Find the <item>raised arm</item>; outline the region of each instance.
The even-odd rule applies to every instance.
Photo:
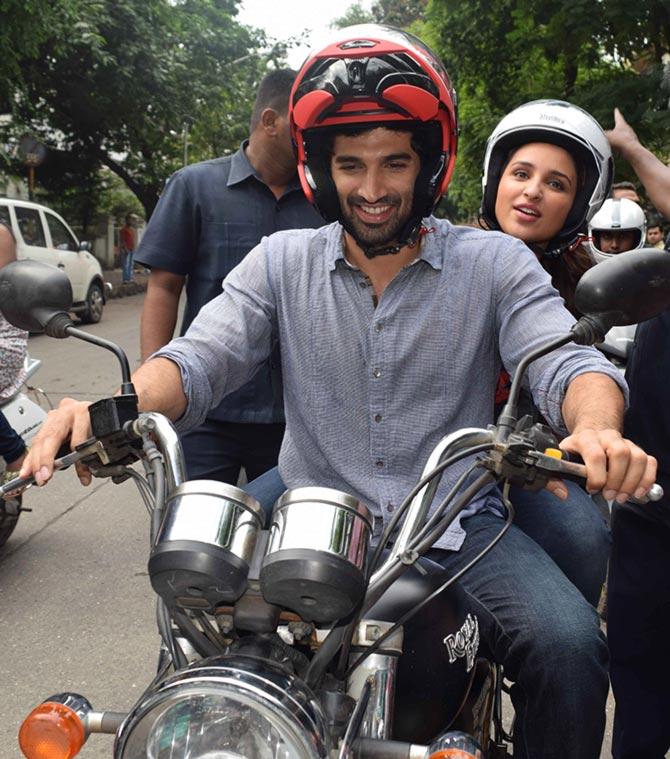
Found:
[[[646,192],[653,205],[665,216],[670,218],[670,167],[662,163],[657,157],[641,144],[635,132],[625,119],[619,110],[615,107],[614,114],[615,127],[611,130],[605,132],[611,144],[631,166],[644,186]]]

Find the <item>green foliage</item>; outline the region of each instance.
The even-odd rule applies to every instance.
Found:
[[[641,0],[633,5],[627,0],[430,0],[421,36],[440,53],[458,91],[460,124],[459,157],[449,193],[448,206],[459,219],[475,218],[481,198],[480,178],[487,137],[499,119],[521,103],[540,98],[562,98],[588,109],[607,129],[612,126],[612,108],[620,107],[647,146],[665,156],[670,152],[669,92],[662,89],[662,55],[670,51],[670,8],[666,0]],[[631,178],[629,166],[617,166],[617,179]]]
[[[377,0],[371,4],[370,10],[366,10],[361,0],[356,0],[347,10],[343,16],[333,21],[331,26],[335,28],[341,28],[355,24],[370,23],[384,24],[395,27],[405,29],[423,18],[429,0]]]
[[[348,7],[344,14],[331,22],[331,27],[338,29],[353,25],[369,23],[374,23],[375,19],[371,12],[365,9],[359,0]]]
[[[81,171],[81,180],[85,185],[89,164],[104,165],[120,177],[140,201],[148,218],[167,176],[182,165],[185,129],[192,144],[191,158],[209,157],[235,149],[246,132],[255,88],[268,62],[259,52],[266,41],[259,32],[242,26],[234,19],[238,0],[61,0],[78,13],[63,39],[61,28],[55,28],[53,36],[46,36],[20,60],[22,77],[12,95],[15,131],[33,131],[50,147],[74,156],[73,172]]]

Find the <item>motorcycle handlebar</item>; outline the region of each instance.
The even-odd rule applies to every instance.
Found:
[[[583,481],[586,481],[586,467],[582,461],[572,453],[568,459],[561,459],[541,453],[537,453],[533,455],[534,465],[544,471],[556,476],[562,476],[573,477]],[[644,504],[651,501],[656,502],[662,499],[664,495],[664,490],[659,484],[654,483],[649,490],[646,495],[639,499],[631,496],[628,500],[633,503],[640,504]]]

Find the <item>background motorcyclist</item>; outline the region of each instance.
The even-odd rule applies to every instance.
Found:
[[[331,224],[321,229],[279,232],[263,240],[225,280],[223,293],[201,310],[185,336],[173,341],[133,374],[141,410],[161,410],[185,429],[198,424],[221,397],[244,383],[280,339],[287,427],[280,457],[280,474],[287,486],[318,484],[346,491],[370,505],[379,523],[387,523],[419,474],[429,452],[446,432],[466,426],[484,426],[492,420],[493,396],[502,358],[512,371],[528,350],[568,330],[572,322],[542,269],[519,241],[500,234],[456,226],[428,215],[449,183],[455,159],[457,129],[454,92],[442,65],[422,43],[409,35],[378,27],[341,29],[335,42],[307,60],[296,80],[290,110],[303,188]],[[563,755],[588,759],[599,756],[607,691],[606,650],[594,609],[535,542],[513,526],[491,552],[464,577],[464,587],[480,621],[482,634],[516,685],[512,696],[520,717],[515,732],[515,756]],[[528,379],[536,401],[551,423],[572,432],[563,444],[586,459],[589,488],[613,490],[619,496],[646,491],[654,479],[654,462],[618,433],[624,402],[619,375],[595,350],[566,346],[534,363]],[[438,557],[450,573],[471,560],[502,529],[504,508],[498,492],[492,488],[476,497],[461,519],[436,544]],[[43,483],[52,475],[54,454],[63,438],[79,443],[88,432],[87,405],[67,399],[45,424],[22,471]],[[438,501],[469,465],[451,468],[437,492]]]
[[[636,202],[626,199],[607,199],[599,212],[593,217],[589,224],[589,249],[594,262],[599,263],[619,253],[644,247],[646,242],[646,221],[643,209]]]

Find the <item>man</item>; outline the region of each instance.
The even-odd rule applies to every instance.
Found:
[[[620,253],[635,249],[640,249],[645,245],[646,231],[646,221],[643,209],[634,201],[623,198],[615,199],[610,198],[605,201],[600,209],[593,217],[588,225],[589,251],[595,263],[599,263]]]
[[[120,255],[122,266],[122,281],[125,283],[133,281],[133,259],[135,248],[135,231],[133,227],[133,214],[128,214],[125,218],[125,222],[119,233],[119,241]]]
[[[290,138],[287,115],[288,99],[296,72],[286,69],[269,72],[261,81],[252,111],[250,135],[234,155],[188,166],[175,174],[169,181],[144,234],[136,260],[152,268],[141,319],[141,350],[143,361],[171,340],[175,328],[180,295],[185,282],[187,301],[180,333],[184,334],[202,306],[221,293],[222,280],[262,238],[278,230],[321,226],[323,219],[305,199],[296,176],[296,161]],[[264,362],[252,379],[210,411],[202,425],[181,437],[190,479],[213,479],[235,484],[243,466],[250,481],[275,465],[284,431],[281,382],[278,352]]]
[[[664,249],[664,238],[663,229],[660,223],[655,220],[647,227],[646,243],[650,247],[660,249]]]
[[[670,377],[670,311],[638,326],[626,373],[631,390],[630,405],[625,418],[625,434],[657,457],[659,464],[658,480],[665,490],[665,497],[659,502],[642,506],[627,503],[615,506],[612,523],[613,544],[608,585],[608,636],[611,658],[611,679],[616,702],[612,751],[615,759],[661,759],[670,749],[670,698],[667,687],[670,676],[670,659],[666,653],[670,619],[670,405],[667,400]],[[670,216],[670,169],[640,143],[635,132],[616,108],[614,130],[607,133],[610,142],[633,167],[651,201],[665,217]]]
[[[378,524],[387,523],[419,476],[430,451],[445,433],[466,426],[484,426],[491,422],[495,389],[502,361],[512,373],[524,354],[567,331],[573,321],[535,258],[522,243],[502,234],[455,226],[428,216],[449,182],[454,165],[457,136],[455,96],[443,66],[422,44],[397,32],[390,36],[381,28],[362,37],[340,29],[338,41],[306,61],[295,83],[290,112],[304,189],[331,223],[322,229],[279,233],[263,240],[226,279],[223,294],[204,307],[185,336],[173,341],[133,375],[141,408],[161,410],[185,429],[200,423],[213,403],[245,381],[267,357],[276,338],[281,344],[287,424],[278,470],[288,488],[312,483],[348,492],[372,507]],[[515,757],[561,756],[589,759],[599,756],[608,686],[605,646],[595,610],[534,541],[513,525],[493,550],[463,577],[463,585],[486,641],[515,684],[513,696],[518,715],[515,730]],[[644,493],[654,480],[654,461],[619,434],[624,400],[616,370],[593,349],[566,346],[534,363],[529,378],[535,401],[552,426],[571,431],[562,446],[583,456],[589,473],[587,486],[619,500]],[[465,565],[501,531],[504,508],[497,489],[481,493],[436,544],[436,555],[450,574]],[[58,443],[71,433],[73,444],[88,433],[87,405],[68,400],[51,416],[22,473],[35,472],[41,484],[50,478]],[[448,470],[437,492],[437,503],[470,464],[463,461]],[[550,489],[564,499],[565,485],[554,481]],[[79,467],[83,483],[91,474]]]
[[[628,181],[622,181],[613,184],[611,195],[613,199],[627,199],[637,203],[641,201],[634,184]]]

